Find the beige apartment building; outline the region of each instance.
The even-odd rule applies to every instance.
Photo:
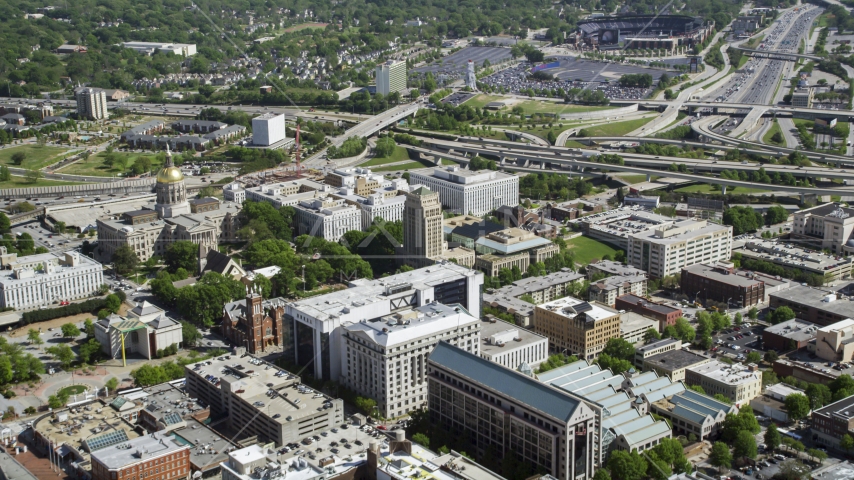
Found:
[[[792,225],[792,238],[799,240],[798,245],[806,243],[815,248],[826,249],[834,253],[850,252],[854,251],[854,247],[846,245],[854,232],[854,209],[846,207],[836,203],[830,203],[795,212]]]
[[[850,319],[846,319],[816,330],[816,353],[820,358],[828,361],[841,362],[846,362],[854,360],[854,327],[854,320]]]
[[[702,263],[711,263],[721,260],[729,260],[731,256],[732,242],[732,227],[708,223],[704,220],[683,220],[672,224],[668,224],[629,235],[628,239],[627,260],[631,265],[647,272],[651,277],[660,278],[680,272],[683,267]]]
[[[702,365],[688,368],[685,372],[685,380],[688,385],[698,385],[702,387],[707,395],[712,396],[719,393],[723,395],[739,407],[748,403],[754,398],[762,394],[762,373],[755,364],[744,365],[740,364],[729,365],[714,359]]]
[[[548,337],[553,351],[565,351],[570,354],[576,354],[579,358],[589,360],[596,358],[610,339],[621,337],[621,322],[619,312],[603,305],[593,302],[588,302],[571,297],[565,297],[535,307],[533,323],[534,331]]]

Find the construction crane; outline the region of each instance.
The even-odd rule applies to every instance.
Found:
[[[301,125],[297,124],[295,136],[295,151],[296,169],[296,173],[297,179],[301,177],[300,145],[300,126]]]

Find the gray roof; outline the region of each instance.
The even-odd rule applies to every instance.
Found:
[[[839,315],[848,318],[854,318],[854,301],[838,299],[828,302],[822,301],[826,296],[835,293],[834,291],[821,289],[806,286],[796,285],[788,289],[777,292],[771,293],[769,297],[783,299],[792,302],[796,304],[803,305]]]
[[[678,349],[645,358],[644,362],[652,367],[655,367],[671,371],[682,369],[708,360],[709,358],[680,349]]]
[[[554,418],[567,422],[579,406],[580,402],[557,389],[545,385],[534,379],[497,364],[444,342],[439,342],[429,357],[429,361],[461,376],[476,384],[481,384],[514,399],[519,402]]]
[[[118,469],[128,465],[144,461],[139,454],[139,452],[147,451],[146,458],[158,457],[179,451],[189,447],[180,445],[169,435],[156,432],[126,442],[124,442],[132,448],[118,448],[123,445],[115,445],[96,451],[92,453],[92,459],[101,463],[109,469]]]
[[[767,327],[762,334],[774,334],[800,342],[806,342],[817,336],[817,331],[819,327],[812,323],[796,319],[793,319],[774,325]]]

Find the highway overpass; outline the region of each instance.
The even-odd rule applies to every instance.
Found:
[[[369,137],[411,115],[415,115],[420,107],[418,102],[410,104],[400,105],[365,120],[353,127],[349,129],[343,134],[332,139],[332,144],[339,147],[347,138],[354,137],[358,137],[362,138]]]
[[[800,58],[819,61],[823,58],[815,55],[804,54],[785,52],[781,52],[773,50],[763,50],[747,48],[742,46],[736,46],[734,45],[731,47],[745,52],[752,56],[757,56],[762,57],[771,54],[778,55],[782,57],[787,57],[784,59],[795,61]]]

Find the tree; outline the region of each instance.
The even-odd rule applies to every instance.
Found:
[[[654,340],[658,340],[662,338],[661,337],[660,333],[655,329],[653,328],[649,328],[644,334],[644,341],[648,343]]]
[[[95,328],[93,323],[91,319],[87,317],[84,321],[84,326],[83,330],[89,338],[94,338],[95,334]]]
[[[810,402],[808,396],[798,393],[793,393],[785,397],[784,404],[789,417],[793,420],[799,420],[806,417],[809,413],[810,409]]]
[[[190,323],[185,321],[181,321],[182,331],[182,335],[183,343],[185,347],[191,347],[196,345],[199,340],[200,342],[202,335],[196,326]]]
[[[814,410],[822,407],[830,403],[832,399],[832,393],[827,385],[815,383],[809,383],[805,390],[805,394],[810,400],[810,407]]]
[[[773,225],[781,223],[787,221],[789,215],[788,211],[784,208],[778,205],[774,205],[768,209],[765,214],[765,225]]]
[[[614,480],[641,480],[645,478],[648,466],[644,458],[639,455],[636,451],[630,453],[623,450],[617,450],[612,452],[608,461],[608,468],[611,473]]]
[[[136,386],[141,387],[159,384],[168,381],[166,373],[162,367],[144,364],[137,369],[131,371],[130,375],[134,379]]]
[[[87,342],[83,343],[79,348],[79,357],[83,363],[91,363],[100,354],[101,350],[101,344],[97,339],[93,338],[89,338]]]
[[[356,397],[354,402],[355,406],[361,410],[365,415],[372,416],[374,412],[377,402],[371,398],[361,397]]]
[[[740,431],[733,444],[733,451],[734,457],[741,458],[748,458],[755,459],[758,453],[755,438],[749,431]]]
[[[188,241],[178,241],[171,244],[167,249],[164,258],[164,260],[169,270],[173,272],[179,268],[183,268],[189,272],[196,272],[198,268],[198,257],[199,249],[197,245]]]
[[[598,468],[600,469],[597,469],[594,475],[593,480],[612,480],[609,471],[603,468]]]
[[[611,338],[607,343],[602,353],[624,360],[634,359],[635,351],[634,345],[622,338]]]
[[[746,359],[748,363],[759,363],[762,359],[762,357],[759,352],[753,351],[752,351],[747,355]]]
[[[413,441],[421,445],[426,448],[429,448],[430,442],[429,437],[427,437],[424,433],[420,433],[420,432],[415,434],[411,437],[412,441]]]
[[[756,320],[758,317],[758,309],[755,307],[753,307],[748,311],[747,316],[752,320]]]
[[[116,313],[118,312],[122,302],[119,297],[115,294],[111,294],[106,297],[105,302],[105,309],[112,313]]]
[[[840,438],[840,448],[848,452],[854,448],[854,437],[847,433]]]
[[[704,394],[705,394],[705,391],[702,386],[698,385],[690,385],[688,388],[699,393]]]
[[[777,352],[773,350],[770,350],[765,353],[764,358],[765,362],[771,363],[775,362],[778,358],[778,356]]]
[[[49,354],[62,365],[63,368],[67,370],[73,361],[75,356],[75,355],[71,348],[66,343],[45,348],[45,352]]]
[[[34,184],[38,182],[43,176],[42,172],[38,169],[32,168],[27,170],[25,174],[25,179],[27,183]]]
[[[22,165],[25,160],[27,156],[25,152],[19,151],[20,152],[16,152],[11,155],[11,159],[14,164],[19,166]]]
[[[719,471],[730,468],[732,461],[732,456],[730,452],[729,447],[726,443],[720,442],[715,442],[709,456],[709,463],[714,466],[718,467]]]
[[[114,391],[118,388],[119,381],[117,377],[110,377],[105,383],[105,387],[109,389],[110,391]]]
[[[72,323],[68,323],[61,326],[62,336],[66,338],[73,338],[79,336],[81,333],[78,327]]]
[[[133,249],[127,245],[122,245],[115,250],[113,254],[112,261],[117,274],[123,275],[133,271],[137,266],[139,262],[139,258]]]
[[[11,223],[8,217],[5,213],[0,212],[0,233],[10,232],[11,228]]]
[[[767,448],[772,451],[777,449],[781,442],[781,436],[778,430],[776,425],[772,422],[766,430],[764,437],[764,442]]]
[[[806,451],[810,456],[818,461],[820,465],[828,458],[828,454],[822,450],[809,448]]]
[[[388,137],[383,137],[377,140],[375,149],[374,149],[377,157],[384,158],[390,157],[394,152],[396,147],[396,143],[393,138],[386,136]]]
[[[4,165],[0,167],[0,181],[10,181],[11,179],[11,173],[8,167]]]
[[[40,336],[40,332],[37,330],[32,328],[28,330],[27,336],[30,343],[31,344],[41,345],[43,342]]]
[[[741,313],[742,312],[737,312],[733,320],[733,324],[737,326],[740,326],[743,322],[743,317]]]
[[[747,431],[751,433],[756,434],[760,432],[761,428],[755,417],[752,409],[748,408],[743,408],[736,414],[731,413],[727,414],[723,424],[722,435],[721,437],[723,441],[728,442],[734,441],[740,431]]]
[[[786,306],[782,306],[777,308],[770,314],[765,317],[769,323],[775,324],[779,323],[795,318],[795,314],[792,309]]]

